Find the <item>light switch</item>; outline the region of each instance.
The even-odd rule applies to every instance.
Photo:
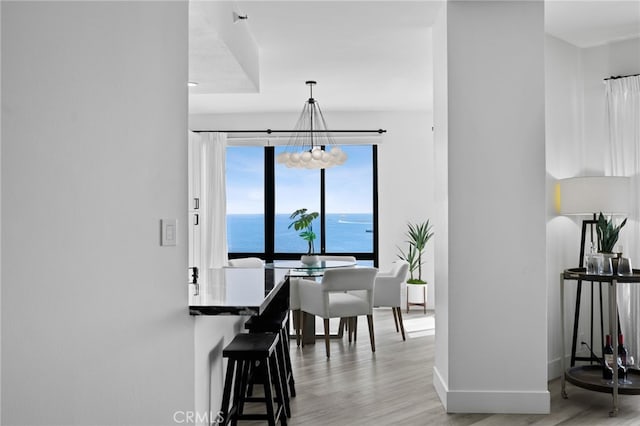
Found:
[[[177,239],[177,219],[161,219],[161,246],[175,246]]]

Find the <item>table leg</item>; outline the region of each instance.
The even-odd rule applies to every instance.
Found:
[[[576,296],[574,316],[573,331],[572,339],[571,360],[570,366],[572,367],[575,366],[576,358],[578,328],[580,311],[581,297],[582,284],[582,280],[578,280],[577,283]]]
[[[610,417],[615,417],[618,413],[618,394],[619,382],[617,362],[618,346],[618,334],[617,311],[617,280],[613,279],[610,284],[609,299],[610,325],[610,329],[613,348],[613,376],[612,409],[609,414]]]
[[[565,339],[564,310],[564,301],[565,285],[563,273],[560,273],[560,305],[561,337],[561,354],[560,358],[561,374],[561,395],[563,399],[567,399],[565,376]]]
[[[302,325],[301,336],[302,346],[309,344],[315,344],[316,339],[320,338],[324,339],[324,334],[316,334],[317,329],[316,326],[316,316],[312,314],[305,312],[301,311],[300,313],[302,320]],[[343,339],[343,333],[339,325],[338,333],[334,334],[329,334],[331,339]]]
[[[305,312],[301,312],[303,325],[302,328],[302,341],[303,345],[310,344],[315,344],[316,332],[315,315]]]

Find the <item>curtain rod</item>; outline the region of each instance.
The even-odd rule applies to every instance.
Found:
[[[301,130],[277,130],[268,129],[264,130],[190,130],[195,133],[212,132],[235,133],[265,133],[269,134],[276,133],[309,133],[307,132],[316,133],[377,133],[379,134],[386,133],[386,130],[382,129],[372,130]]]
[[[609,77],[604,79],[605,81],[608,80],[612,80],[624,78],[631,77],[640,76],[640,74],[632,74],[632,75],[614,76]]]

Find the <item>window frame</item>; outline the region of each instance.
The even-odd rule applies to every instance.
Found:
[[[274,146],[264,146],[264,252],[228,252],[229,259],[254,256],[260,257],[269,263],[275,260],[298,260],[303,253],[289,253],[275,252],[275,167],[276,167]],[[346,255],[355,256],[357,260],[372,261],[375,268],[379,263],[379,243],[378,235],[379,231],[378,218],[378,175],[377,144],[371,144],[372,154],[373,236],[373,251],[364,253],[342,252],[338,253],[330,252],[325,253],[326,241],[325,180],[325,169],[320,169],[320,218],[321,223],[320,242],[320,253],[328,255]]]

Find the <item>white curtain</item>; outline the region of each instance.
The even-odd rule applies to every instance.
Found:
[[[629,77],[606,80],[606,105],[608,132],[608,152],[606,168],[607,174],[618,176],[630,176],[630,210],[628,214],[628,224],[621,230],[619,243],[623,245],[623,257],[629,257],[634,268],[640,268],[640,76]],[[618,300],[619,312],[622,331],[625,335],[625,343],[629,351],[637,360],[640,355],[640,285],[619,285]]]
[[[228,258],[226,223],[226,190],[225,165],[227,138],[225,133],[215,132],[211,133],[202,133],[201,169],[202,201],[202,264],[204,268],[220,268],[227,264]]]

